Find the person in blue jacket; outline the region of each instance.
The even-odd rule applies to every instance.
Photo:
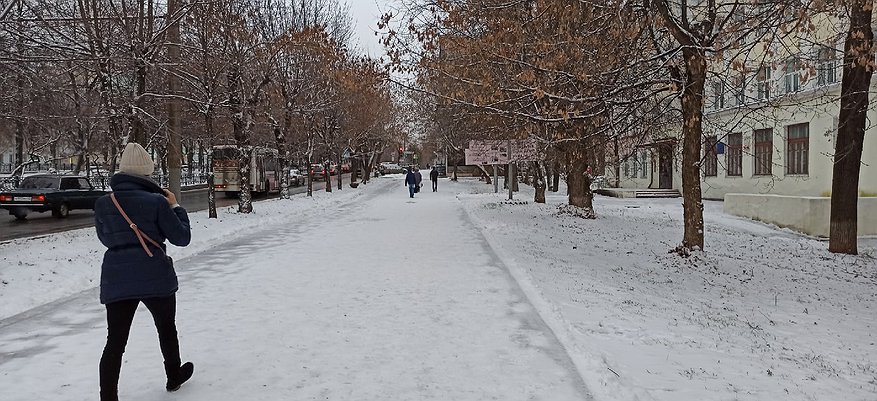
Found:
[[[107,340],[100,362],[100,401],[118,401],[118,385],[123,355],[136,309],[142,301],[152,315],[157,330],[167,378],[166,391],[175,391],[192,376],[194,367],[191,362],[181,363],[175,318],[178,283],[172,261],[166,254],[165,239],[176,246],[187,246],[191,238],[190,225],[186,210],[178,204],[174,195],[149,178],[154,169],[154,163],[143,147],[136,143],[128,143],[122,154],[118,173],[112,176],[110,183],[115,199],[108,195],[101,197],[95,204],[95,226],[99,240],[107,247],[101,268],[100,302],[105,305],[107,314]]]
[[[415,190],[418,184],[418,180],[413,168],[409,168],[405,178],[405,185],[408,186],[410,198],[414,198]]]

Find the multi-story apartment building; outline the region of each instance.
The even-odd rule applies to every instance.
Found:
[[[802,196],[829,196],[831,189],[832,167],[840,104],[841,65],[844,35],[836,22],[824,17],[813,23],[823,27],[803,37],[784,39],[765,45],[757,45],[731,59],[714,64],[706,88],[703,153],[702,162],[703,197],[709,199],[723,199],[727,193],[742,193]],[[628,156],[619,168],[619,186],[623,188],[668,188],[681,189],[680,157],[682,152],[676,144],[681,131],[680,127],[671,127],[666,133],[655,135],[652,142],[620,153]],[[867,127],[859,186],[863,195],[877,195],[877,105],[877,99],[872,99],[868,114],[871,125]],[[877,88],[877,76],[871,86],[872,94]]]
[[[706,199],[724,199],[726,212],[792,228],[812,235],[827,236],[833,173],[833,163],[840,107],[843,50],[846,29],[841,21],[828,15],[816,15],[809,21],[814,29],[803,29],[778,39],[740,48],[746,51],[724,53],[725,57],[711,66],[705,92],[704,136],[701,164],[702,196]],[[681,170],[680,126],[674,126],[655,134],[647,141],[617,152],[624,158],[618,168],[608,172],[612,183],[616,171],[619,187],[633,189],[682,189]],[[877,235],[877,99],[872,98],[869,107],[859,183],[859,234]],[[877,93],[877,75],[870,84],[870,93]]]

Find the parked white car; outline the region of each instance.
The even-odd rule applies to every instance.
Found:
[[[406,170],[399,165],[395,163],[387,162],[383,162],[379,165],[378,170],[381,175],[390,174],[395,174],[402,173]]]
[[[295,169],[290,169],[290,185],[293,186],[299,186],[304,184],[305,180],[305,178],[299,169],[293,168]]]

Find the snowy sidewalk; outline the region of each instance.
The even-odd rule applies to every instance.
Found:
[[[178,298],[178,326],[183,357],[196,363],[196,376],[177,393],[166,393],[157,339],[148,312],[141,306],[134,323],[122,373],[120,400],[193,400],[205,401],[244,400],[587,400],[591,398],[570,359],[481,235],[471,224],[452,191],[423,192],[411,200],[399,179],[382,179],[369,184],[366,195],[317,214],[300,216],[297,223],[278,229],[268,229],[235,244],[223,244],[177,262],[180,279]],[[3,400],[85,400],[97,397],[97,364],[105,337],[104,313],[94,289],[79,296],[29,312],[30,317],[0,324],[0,386]]]

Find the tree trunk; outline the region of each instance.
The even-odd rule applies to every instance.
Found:
[[[146,128],[141,114],[144,109],[144,99],[143,95],[146,91],[146,80],[147,68],[144,61],[138,57],[135,62],[136,65],[134,78],[135,82],[135,89],[134,98],[132,102],[128,104],[128,111],[127,116],[129,123],[130,130],[129,137],[129,142],[136,142],[147,148],[148,143],[148,139],[146,135]]]
[[[182,128],[180,120],[180,102],[178,98],[172,97],[167,100],[168,122],[167,131],[168,135],[167,154],[167,162],[169,170],[168,179],[169,190],[180,200],[182,196],[181,192],[182,184],[181,180],[182,148]],[[170,95],[178,95],[180,84],[177,70],[180,65],[180,29],[179,22],[174,22],[167,28],[167,56],[170,63],[168,74],[168,91]],[[167,5],[168,18],[175,18],[179,10],[180,0],[168,0]]]
[[[621,163],[619,153],[619,147],[618,138],[616,135],[614,138],[614,175],[615,177],[613,186],[618,189],[620,186]]]
[[[240,82],[241,79],[239,66],[232,64],[229,68],[227,75],[229,91],[229,108],[232,116],[233,134],[239,153],[238,157],[239,165],[239,178],[240,190],[238,206],[238,212],[247,214],[253,212],[252,203],[252,195],[250,185],[250,168],[252,151],[250,147],[249,137],[244,119],[246,118],[243,103],[243,89]]]
[[[486,184],[492,184],[493,181],[492,180],[489,173],[486,171],[484,167],[479,165],[480,166],[477,166],[480,171],[485,179],[486,179]]]
[[[706,64],[704,55],[693,49],[685,48],[683,52],[686,63],[686,83],[682,97],[683,126],[682,131],[683,142],[682,173],[684,226],[684,231],[682,247],[688,249],[704,249],[704,236],[703,205],[701,189],[701,177],[700,173],[703,130],[702,124],[703,108],[703,90],[705,85],[706,71]]]
[[[350,175],[351,173],[350,181],[350,185],[353,186],[357,182],[360,171],[361,165],[360,159],[357,157],[352,157],[349,159],[351,164],[350,167]]]
[[[339,157],[336,162],[337,187],[339,191],[343,189],[343,174],[341,166],[341,158]]]
[[[541,164],[537,161],[532,162],[533,184],[535,190],[534,203],[546,203],[546,184],[545,177],[543,173]]]
[[[332,183],[331,176],[329,172],[329,166],[328,164],[324,164],[323,173],[324,171],[325,185],[325,192],[332,192]]]
[[[311,172],[311,164],[312,164],[310,155],[308,155],[307,164],[305,169],[305,173],[307,177],[307,196],[312,198],[313,194],[313,175]]]
[[[553,165],[551,175],[552,173],[552,185],[550,188],[550,192],[559,192],[560,172],[560,164],[559,160],[555,159]]]
[[[275,124],[273,128],[275,139],[276,147],[278,151],[278,162],[280,173],[280,199],[291,199],[289,188],[290,188],[289,162],[285,136],[279,125]]]
[[[569,205],[583,209],[583,217],[590,218],[596,218],[592,203],[593,195],[590,189],[590,177],[586,174],[587,166],[587,161],[585,157],[585,153],[580,149],[576,149],[569,153],[569,168],[566,179],[568,190],[568,201]]]
[[[845,44],[838,131],[834,160],[831,201],[829,252],[857,255],[857,225],[858,189],[869,98],[869,89],[873,71],[870,62],[875,58],[872,50],[874,34],[871,28],[872,0],[854,0],[850,6],[850,25]]]
[[[359,163],[359,168],[361,169],[362,177],[362,183],[367,184],[371,177],[371,173],[370,175],[371,167],[370,169],[371,164],[367,161],[365,157],[357,159]]]
[[[458,160],[455,156],[454,161],[453,172],[452,181],[458,181]]]
[[[208,164],[209,168],[208,175],[208,206],[209,218],[213,219],[217,218],[216,204],[215,199],[215,177],[212,165],[212,151],[214,123],[213,116],[213,110],[212,106],[208,106],[204,117],[205,119],[205,134],[208,139],[211,146],[209,153],[209,160]]]

